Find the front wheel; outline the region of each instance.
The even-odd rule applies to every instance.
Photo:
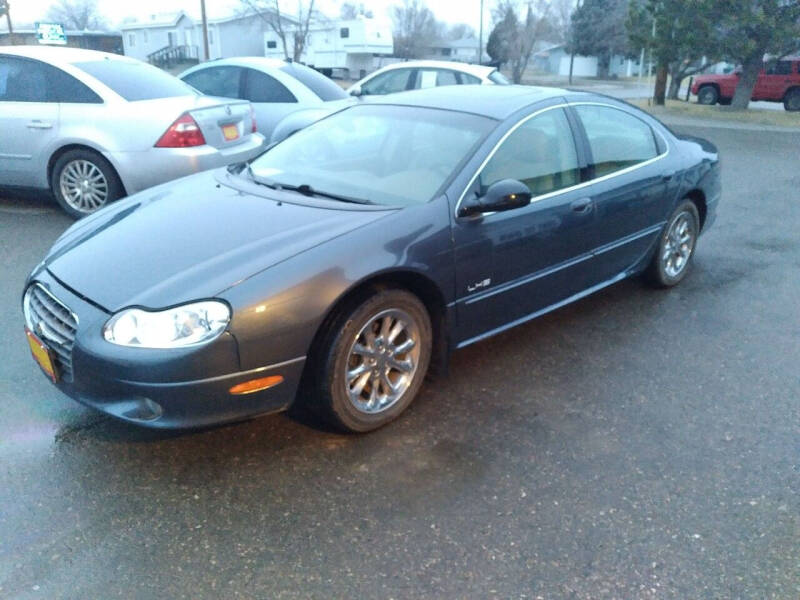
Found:
[[[405,290],[389,289],[377,292],[352,310],[343,310],[332,326],[321,350],[326,353],[317,362],[313,402],[330,422],[341,429],[352,432],[365,432],[381,427],[395,418],[405,410],[417,394],[425,377],[431,357],[432,331],[430,318],[425,307],[417,297]]]
[[[670,218],[660,238],[657,250],[648,269],[647,276],[651,282],[660,287],[670,287],[678,284],[687,274],[695,249],[700,229],[699,213],[695,204],[690,200],[686,200],[679,205]]]
[[[784,107],[786,111],[800,111],[800,89],[793,89],[786,93],[784,100]]]
[[[64,211],[74,218],[81,218],[96,211],[124,195],[124,189],[116,173],[110,163],[96,152],[89,150],[78,149],[68,151],[59,157],[52,170],[51,188],[57,201]]]
[[[715,105],[719,98],[719,94],[715,86],[710,85],[706,85],[701,87],[698,91],[697,98],[697,102],[702,105]]]

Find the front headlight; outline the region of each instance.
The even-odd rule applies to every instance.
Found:
[[[123,310],[112,317],[103,328],[103,337],[109,342],[120,345],[147,348],[169,348],[189,346],[210,341],[222,333],[230,322],[230,310],[226,304],[216,301],[202,301],[156,312],[147,311],[135,308]]]

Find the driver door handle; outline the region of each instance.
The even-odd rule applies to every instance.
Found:
[[[573,201],[570,205],[573,211],[582,214],[587,213],[591,210],[593,203],[592,199],[589,197],[586,197]]]
[[[50,129],[54,126],[52,123],[36,119],[31,121],[27,123],[27,127],[33,129]]]

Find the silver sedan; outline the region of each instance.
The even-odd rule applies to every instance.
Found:
[[[50,189],[65,212],[78,219],[119,198],[179,177],[252,158],[261,152],[265,138],[257,132],[250,103],[203,96],[176,78],[152,66],[124,56],[70,48],[20,46],[0,48],[0,186]]]

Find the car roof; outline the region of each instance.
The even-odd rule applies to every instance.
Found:
[[[500,86],[450,85],[401,92],[368,98],[371,104],[389,104],[451,110],[476,114],[500,120],[504,119],[521,109],[543,100],[556,97],[572,96],[576,93],[559,88],[513,85]]]
[[[116,54],[78,48],[54,46],[38,46],[28,45],[26,46],[6,46],[0,47],[0,53],[41,60],[50,64],[70,64],[107,59],[135,62],[140,62],[132,58]]]
[[[411,61],[393,63],[384,67],[379,70],[389,70],[401,68],[442,68],[460,71],[474,75],[480,78],[485,78],[496,69],[495,67],[452,61],[426,60],[413,60]]]
[[[293,64],[283,59],[252,56],[245,56],[243,57],[234,57],[214,60],[203,63],[197,66],[202,66],[207,67],[219,65],[224,65],[245,66],[259,68],[269,68],[278,69],[288,64]]]

